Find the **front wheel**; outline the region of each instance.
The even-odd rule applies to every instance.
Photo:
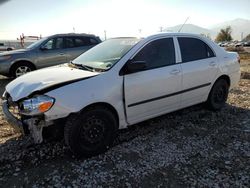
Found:
[[[24,62],[20,62],[22,63],[15,64],[11,69],[11,76],[15,78],[16,78],[25,74],[34,70],[35,70],[34,66],[32,64]]]
[[[216,81],[211,90],[208,98],[206,103],[207,103],[208,108],[212,110],[220,110],[225,104],[228,96],[229,90],[229,85],[226,80],[222,79],[221,79],[217,81]]]
[[[94,107],[80,113],[76,114],[70,116],[66,123],[64,130],[64,136],[66,144],[67,144],[72,152],[77,156],[84,157],[88,157],[102,153],[108,149],[112,144],[115,138],[117,130],[117,123],[116,119],[112,113],[108,109],[101,107]]]

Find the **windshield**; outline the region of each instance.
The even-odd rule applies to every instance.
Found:
[[[140,39],[134,38],[117,38],[113,39],[110,39],[103,42],[91,49],[81,55],[72,62],[74,64],[79,64],[83,66],[92,68],[93,69],[107,70],[109,69],[119,61],[134,45],[140,41]]]
[[[39,44],[42,44],[46,39],[47,41],[48,37],[44,37],[46,38],[43,38],[33,43],[26,48],[29,49],[33,49],[39,46],[41,45]]]

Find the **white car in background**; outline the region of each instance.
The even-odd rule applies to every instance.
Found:
[[[10,51],[15,49],[15,48],[5,44],[6,43],[0,42],[0,52],[3,51]]]
[[[133,124],[193,105],[205,102],[210,109],[219,110],[223,107],[227,99],[229,90],[238,84],[240,77],[239,57],[237,53],[226,51],[210,40],[198,35],[178,33],[161,33],[143,39],[133,38],[120,38],[110,39],[94,47],[74,60],[71,63],[32,72],[17,78],[7,85],[4,95],[3,108],[6,118],[13,126],[21,128],[24,132],[31,133],[36,143],[42,142],[43,138],[42,132],[45,127],[49,127],[59,123],[58,127],[64,128],[64,136],[66,143],[75,155],[90,156],[101,153],[111,146],[118,129],[125,128]]]

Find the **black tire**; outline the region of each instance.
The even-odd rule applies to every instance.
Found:
[[[222,79],[220,79],[216,81],[211,90],[209,94],[209,96],[206,103],[208,108],[215,111],[220,110],[225,104],[226,103],[229,91],[229,85],[226,80]]]
[[[27,73],[32,71],[35,70],[34,64],[33,66],[31,63],[25,62],[21,62],[14,64],[11,68],[11,72],[10,70],[11,76],[15,78]]]
[[[108,108],[100,107],[93,107],[80,113],[71,115],[68,119],[65,125],[64,132],[64,137],[66,145],[68,145],[70,149],[76,156],[81,157],[88,157],[96,155],[104,152],[112,145],[117,133],[117,122],[115,117],[112,112],[110,112]]]
[[[64,123],[60,124],[56,124],[46,127],[43,128],[43,133],[42,131],[43,138],[44,140],[51,141],[58,141],[63,140],[64,136]]]

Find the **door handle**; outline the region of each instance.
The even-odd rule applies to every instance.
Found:
[[[65,53],[61,53],[58,55],[65,55]]]
[[[175,69],[171,71],[170,74],[175,75],[179,74],[180,72],[180,70],[176,69]]]
[[[209,66],[213,66],[212,67],[216,66],[216,62],[213,62],[213,61],[209,63]]]

